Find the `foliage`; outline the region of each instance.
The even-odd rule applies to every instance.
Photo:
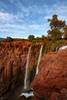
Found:
[[[28,38],[30,40],[32,40],[36,37],[33,35],[29,35]]]
[[[57,15],[53,15],[52,18],[53,19],[49,19],[47,20],[51,23],[50,24],[51,29],[55,29],[55,28],[59,30],[60,29],[62,29],[65,25],[65,21],[59,20]]]
[[[64,38],[67,39],[67,25],[65,25],[64,28]]]
[[[6,40],[7,41],[11,42],[12,41],[14,40],[10,37],[7,37]]]
[[[65,21],[63,21],[57,18],[59,17],[57,15],[53,15],[52,18],[53,19],[48,19],[50,27],[50,30],[48,32],[48,38],[53,39],[51,40],[56,40],[62,38],[64,26],[65,26]]]
[[[45,50],[46,52],[51,51],[57,51],[61,46],[66,45],[67,45],[67,41],[65,40],[58,40],[53,42],[51,41],[46,45]]]
[[[48,33],[48,37],[53,40],[57,40],[62,38],[63,32],[62,32],[57,29],[51,29],[53,30],[49,30]]]

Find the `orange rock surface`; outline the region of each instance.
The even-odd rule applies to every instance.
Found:
[[[29,42],[27,45],[27,43],[20,41],[16,41],[12,42],[1,42],[0,45],[0,80],[5,80],[10,77],[11,71],[12,69],[13,77],[15,75],[19,68],[20,69],[24,71],[25,66],[26,62],[26,57],[28,52],[28,48],[30,44]]]
[[[34,92],[34,96],[33,100],[67,100],[67,49],[63,50],[61,50],[57,52],[53,53],[48,53],[44,55],[41,61],[39,69],[39,73],[35,78],[32,84],[33,92]]]
[[[8,42],[10,41],[5,41],[0,43],[0,80],[4,80],[9,79],[11,72],[13,73],[13,76],[16,74],[19,69],[22,71],[23,74],[25,72],[25,68],[26,64],[28,51],[30,46],[31,46],[31,42],[27,41],[23,40],[25,41],[21,40],[23,41],[19,40],[20,41],[13,40],[15,41],[12,41]],[[36,63],[36,58],[38,57],[39,53],[40,46],[38,45],[34,46],[33,45],[31,49],[30,56],[29,67],[30,67],[34,66],[32,65]]]

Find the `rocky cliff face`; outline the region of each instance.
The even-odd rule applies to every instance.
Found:
[[[19,69],[23,70],[26,62],[26,58],[28,51],[29,43],[27,44],[24,43],[24,44],[21,42],[16,42],[18,43],[14,42],[4,42],[0,44],[0,72],[1,70],[0,74],[0,78],[1,80],[5,80],[9,78],[12,72],[13,76],[14,76],[18,70]]]
[[[34,97],[33,100],[67,100],[67,49],[63,50],[61,50],[56,53],[48,53],[45,55],[44,56],[41,61],[39,69],[40,69],[39,73],[35,78],[32,84],[33,89],[34,93]]]
[[[1,42],[0,45],[0,96],[6,94],[8,90],[8,92],[10,92],[10,88],[13,89],[11,88],[15,88],[16,85],[21,84],[22,84],[21,81],[23,82],[24,78],[25,68],[26,63],[26,59],[28,51],[28,49],[30,45],[29,41],[28,43],[26,42],[19,41],[15,41],[7,42],[9,41],[5,42]]]
[[[32,46],[30,54],[29,68],[30,72],[29,76],[31,76],[30,78],[32,79],[29,81],[32,81],[33,71],[32,71],[34,64],[36,68],[37,59],[39,54],[40,45],[31,45],[31,42],[25,41],[12,41],[8,42],[8,41],[6,42],[1,42],[0,44],[0,95],[2,94],[1,92],[5,91],[3,90],[2,90],[3,88],[7,89],[8,86],[9,88],[12,83],[11,83],[12,81],[14,85],[15,84],[13,87],[19,82],[19,84],[21,80],[24,81],[25,70],[26,68],[25,69],[26,64],[28,51],[30,46]],[[20,79],[19,81],[19,77],[21,77]],[[1,90],[1,86],[2,88]]]

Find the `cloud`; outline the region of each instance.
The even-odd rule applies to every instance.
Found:
[[[59,4],[54,4],[51,8],[50,7],[46,13],[46,15],[44,15],[44,18],[45,20],[51,18],[53,14],[57,14],[59,18],[67,21],[67,5],[66,5],[62,3],[63,4],[57,3]]]
[[[14,24],[5,24],[3,28],[3,25],[0,25],[0,31],[3,30],[1,31],[6,30],[10,30],[23,31],[29,31],[33,30],[34,31],[39,30],[43,30],[45,26],[46,25],[33,24],[29,24],[31,25],[25,24],[26,25],[22,24],[23,25],[17,24],[18,25]]]
[[[30,34],[34,34],[36,36],[41,36],[43,32],[44,33],[46,33],[45,30],[45,26],[47,30],[47,26],[45,24],[41,25],[37,24],[28,24],[30,25],[26,24],[24,25],[23,23],[22,25],[18,24],[20,25],[16,24],[18,25],[14,24],[10,25],[12,24],[5,24],[3,28],[3,24],[2,26],[1,24],[0,31],[2,37],[3,33],[5,37],[9,36],[14,37],[26,37]]]
[[[10,23],[11,21],[11,23],[15,21],[16,19],[17,21],[17,17],[14,15],[10,14],[6,12],[0,12],[0,22],[3,23]]]
[[[26,7],[24,2],[23,4],[23,1],[26,2],[26,0],[25,1],[23,0],[22,1],[21,3],[21,0],[10,0],[8,4],[2,1],[2,5],[0,4],[2,8],[0,8],[0,33],[2,33],[1,35],[3,34],[4,36],[9,35],[14,36],[12,37],[21,36],[19,37],[23,36],[22,37],[26,36],[25,37],[29,35],[30,34],[39,35],[39,36],[43,34],[43,32],[46,36],[47,32],[48,28],[49,30],[49,25],[47,21],[48,18],[52,18],[50,17],[54,14],[58,14],[60,16],[58,17],[67,21],[67,4],[63,3],[61,5],[61,2],[57,2],[57,3],[52,5],[48,4],[46,4],[46,2],[41,5],[37,5],[36,2],[34,4],[30,5],[29,4],[30,0],[29,2],[26,3],[28,3]],[[4,10],[1,10],[2,9]]]

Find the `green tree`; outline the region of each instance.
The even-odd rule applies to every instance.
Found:
[[[56,40],[62,38],[64,26],[65,26],[65,21],[63,21],[57,18],[59,17],[57,15],[53,15],[52,18],[53,19],[48,19],[48,21],[50,26],[50,30],[48,32],[48,37],[53,40]]]
[[[48,33],[48,38],[53,39],[51,40],[56,40],[61,39],[61,38],[63,34],[63,32],[62,32],[57,29],[51,29],[53,30],[49,30]]]
[[[55,28],[59,30],[63,28],[65,25],[65,21],[63,21],[57,18],[59,17],[57,15],[53,15],[52,18],[53,19],[48,19],[48,22],[50,22],[50,25],[51,29],[55,29]]]
[[[30,40],[32,40],[36,37],[33,35],[29,35],[28,38]]]
[[[13,41],[12,37],[6,37],[6,40],[9,41]]]
[[[64,28],[64,38],[67,39],[67,25],[65,25]]]

